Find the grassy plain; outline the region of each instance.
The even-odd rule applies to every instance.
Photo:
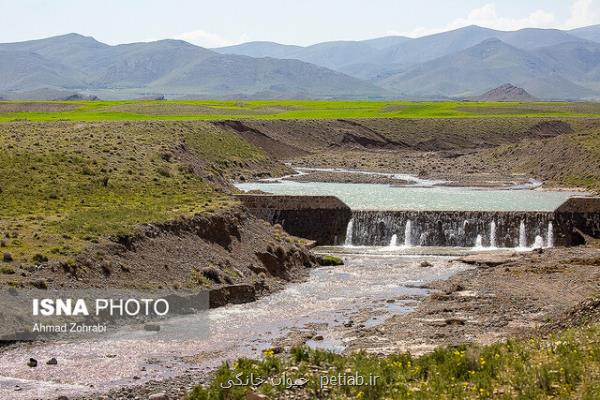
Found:
[[[199,122],[162,123],[156,122],[79,124],[67,122],[15,123],[0,124],[0,210],[0,253],[10,253],[14,263],[32,263],[47,259],[67,259],[78,253],[88,243],[103,237],[133,233],[135,224],[161,221],[227,206],[232,200],[217,190],[209,181],[211,176],[217,176],[232,166],[266,159],[266,154],[233,133],[220,130],[211,124]]]
[[[211,120],[248,118],[255,119],[328,119],[351,118],[460,118],[486,116],[518,117],[537,116],[600,116],[600,103],[538,102],[521,103],[517,102],[499,103],[439,101],[441,102],[363,101],[256,100],[243,101],[184,100],[173,101],[95,101],[75,103],[71,102],[0,102],[0,122],[17,120],[44,121],[69,120],[76,121],[139,120]]]

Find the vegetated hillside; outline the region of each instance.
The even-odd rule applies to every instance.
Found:
[[[63,36],[20,43],[0,44],[0,51],[6,56],[0,57],[0,91],[5,92],[36,89],[42,87],[109,92],[113,90],[135,97],[148,92],[163,93],[171,96],[218,97],[302,98],[345,97],[377,97],[385,94],[385,90],[352,77],[317,66],[296,60],[258,59],[235,55],[224,55],[180,41],[172,40],[111,46],[100,43],[92,38],[71,34]]]
[[[600,129],[597,122],[581,122],[571,121],[577,132],[550,138],[524,141],[505,145],[476,154],[468,156],[465,158],[479,160],[490,172],[498,169],[522,173],[538,177],[551,184],[572,187],[584,187],[600,192]]]
[[[533,52],[519,49],[496,39],[489,39],[475,46],[453,54],[430,61],[401,73],[386,78],[379,82],[380,86],[388,87],[401,92],[414,95],[434,95],[456,97],[475,96],[498,85],[498,83],[510,82],[523,88],[536,97],[549,99],[593,97],[597,92],[587,86],[582,86],[567,78],[575,79],[574,75],[557,71],[558,60],[549,58],[543,50]],[[600,52],[598,54],[591,63],[600,62]],[[585,58],[586,54],[580,54],[581,58]],[[577,76],[578,82],[581,77]]]
[[[281,174],[288,170],[282,165],[273,163],[265,153],[237,135],[203,122],[72,123],[60,122],[37,124],[19,122],[0,124],[0,146],[5,150],[0,153],[0,230],[3,252],[9,253],[16,263],[35,261],[33,257],[67,260],[88,245],[105,237],[132,233],[135,225],[142,223],[166,221],[182,216],[229,206],[232,201],[222,193],[229,179],[245,176]]]

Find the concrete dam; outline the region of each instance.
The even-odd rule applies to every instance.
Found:
[[[280,224],[290,234],[314,240],[320,245],[375,246],[411,247],[418,246],[488,248],[527,248],[577,245],[583,243],[585,236],[600,238],[600,198],[577,197],[569,199],[552,212],[514,211],[478,211],[352,210],[338,198],[331,196],[306,196],[260,195],[247,194],[237,196],[251,213],[274,224]]]

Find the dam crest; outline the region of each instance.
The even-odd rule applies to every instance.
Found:
[[[600,238],[600,198],[582,197],[570,198],[553,211],[451,211],[419,210],[352,210],[335,196],[300,196],[243,194],[236,196],[251,213],[273,224],[280,224],[290,234],[316,241],[318,245],[407,247],[416,246],[430,247],[505,248],[525,249],[560,246],[570,246],[582,244],[587,236]]]

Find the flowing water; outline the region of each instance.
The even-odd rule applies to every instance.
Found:
[[[553,224],[551,221],[548,223],[547,234],[547,239],[546,246],[550,248],[554,247],[554,231]]]
[[[312,270],[307,282],[290,284],[281,291],[248,304],[228,306],[189,316],[173,318],[163,324],[160,332],[125,329],[102,340],[62,341],[17,345],[0,352],[0,398],[15,399],[53,398],[61,395],[72,396],[168,378],[192,369],[203,375],[224,361],[242,356],[259,357],[262,350],[293,332],[314,331],[324,336],[324,341],[308,341],[308,345],[338,351],[345,350],[344,321],[370,316],[362,322],[366,326],[375,326],[394,314],[410,312],[415,303],[389,302],[407,296],[425,296],[429,291],[416,288],[433,280],[444,279],[472,267],[453,261],[456,256],[472,253],[474,245],[478,250],[499,245],[499,236],[513,229],[507,221],[457,217],[444,228],[435,217],[429,221],[423,215],[360,214],[360,210],[487,210],[552,211],[572,194],[518,190],[481,190],[470,188],[430,187],[432,182],[398,174],[396,179],[413,182],[411,187],[365,184],[305,183],[272,180],[268,182],[238,184],[242,190],[257,189],[277,194],[336,195],[356,212],[347,227],[344,246],[320,249],[322,252],[338,254],[344,258],[346,265]],[[552,223],[541,214],[527,233],[525,221],[521,221],[518,231],[518,247],[527,247],[528,234],[535,235],[534,245],[544,246],[540,223],[547,224],[546,245],[551,246],[554,240]],[[180,340],[170,340],[164,333],[201,331],[208,320],[209,335],[188,336]],[[25,366],[30,356],[41,361],[37,369]],[[422,247],[439,242],[463,245],[451,247]],[[59,366],[47,366],[44,361],[53,357],[58,358]],[[420,267],[422,260],[430,262],[434,267]],[[365,242],[382,247],[361,246]]]
[[[172,318],[163,326],[166,331],[188,331],[200,321],[209,321],[210,335],[174,340],[163,337],[160,332],[152,332],[127,330],[103,340],[50,342],[19,346],[5,350],[0,355],[0,399],[15,399],[54,398],[60,395],[72,396],[94,391],[104,391],[124,385],[137,385],[152,379],[162,379],[182,373],[191,368],[204,375],[206,369],[213,368],[226,359],[234,359],[241,356],[260,357],[261,350],[271,346],[276,339],[284,337],[292,331],[314,330],[325,337],[325,341],[314,341],[307,344],[339,351],[344,349],[343,323],[360,315],[370,315],[369,319],[362,322],[369,326],[381,323],[394,314],[412,311],[413,305],[400,300],[391,305],[388,300],[406,296],[424,296],[428,290],[414,288],[432,280],[446,279],[456,273],[471,268],[447,257],[429,256],[410,257],[379,252],[375,254],[343,254],[345,266],[319,268],[311,271],[308,281],[288,285],[284,290],[249,304],[233,305],[211,310],[201,315]],[[30,368],[25,365],[30,356],[40,360],[38,368]],[[58,359],[59,366],[47,366],[44,361],[53,357]],[[420,261],[427,259],[434,267],[420,268]],[[22,390],[14,391],[17,384]]]
[[[496,224],[494,220],[492,220],[490,224],[490,247],[492,248],[496,248],[497,246],[496,226]]]
[[[525,221],[521,220],[519,228],[519,248],[527,248],[527,239]]]

